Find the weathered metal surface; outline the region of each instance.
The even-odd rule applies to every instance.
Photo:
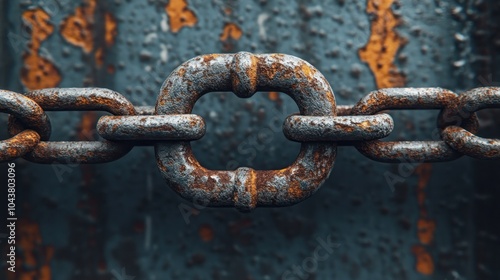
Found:
[[[407,88],[405,89],[383,89],[372,92],[358,102],[352,109],[351,113],[357,115],[374,114],[384,110],[395,109],[444,109],[453,105],[457,104],[458,98],[456,94],[448,90],[437,88]],[[370,142],[358,144],[356,147],[360,152],[371,159],[383,162],[392,162],[397,163],[409,161],[412,162],[438,162],[454,160],[461,155],[455,151],[443,141],[438,141],[430,142],[424,141],[402,142],[383,142],[375,140]],[[440,131],[436,128],[433,133],[432,137],[436,140],[440,140]],[[471,124],[467,129],[476,130]]]
[[[443,132],[443,139],[452,147],[463,154],[480,159],[500,159],[500,139],[488,139],[477,136],[460,127],[453,126],[455,127],[447,127]]]
[[[459,126],[449,126],[444,129],[443,134],[443,139],[452,147],[463,154],[482,159],[496,159],[500,158],[500,139],[487,139],[474,135],[474,131],[470,132]],[[477,88],[461,94],[456,107],[448,111],[443,113],[451,119],[455,119],[456,124],[466,123],[471,115],[480,110],[490,108],[500,108],[500,88],[488,87],[490,88]]]
[[[116,143],[109,141],[70,141],[55,141],[53,142],[41,141],[35,148],[23,157],[31,162],[47,164],[91,164],[111,162],[124,156],[132,149],[131,145],[124,143]]]
[[[26,98],[37,104],[45,111],[61,111],[74,110],[79,111],[99,110],[108,112],[117,115],[128,115],[136,113],[134,106],[120,94],[111,90],[96,88],[71,88],[63,89],[53,88],[32,91],[25,94]],[[26,154],[24,158],[34,162],[51,164],[52,163],[71,164],[76,163],[102,163],[112,161],[122,157],[132,149],[133,145],[104,140],[99,142],[91,141],[59,142],[51,141],[53,142],[42,141],[30,152]],[[25,129],[20,120],[15,115],[10,118],[9,131],[12,136]],[[92,141],[93,135],[86,135],[85,138]]]
[[[486,87],[471,90],[459,96],[449,91],[438,88],[391,88],[372,92],[353,106],[342,106],[340,111],[345,116],[335,116],[336,108],[333,93],[320,73],[315,77],[310,75],[318,72],[305,62],[293,57],[277,54],[255,56],[249,53],[239,53],[234,55],[207,55],[195,58],[180,66],[167,80],[158,99],[157,108],[153,111],[151,106],[135,107],[120,94],[104,89],[49,89],[30,92],[25,96],[11,92],[4,94],[4,111],[12,111],[22,116],[21,111],[10,108],[28,105],[36,109],[34,116],[48,121],[43,110],[34,100],[48,110],[105,110],[115,114],[138,114],[131,116],[105,116],[100,118],[97,125],[98,131],[103,138],[114,141],[136,141],[127,145],[154,145],[156,141],[179,140],[185,141],[198,140],[205,134],[205,122],[203,118],[190,113],[194,104],[203,94],[215,90],[226,90],[235,88],[236,95],[246,98],[251,97],[258,89],[289,91],[292,98],[301,102],[299,108],[305,114],[326,114],[323,107],[332,109],[331,115],[324,116],[308,115],[291,115],[284,121],[283,132],[288,139],[300,142],[331,142],[343,145],[355,145],[361,153],[372,159],[385,162],[429,162],[450,161],[464,154],[469,154],[481,158],[496,158],[499,152],[495,141],[472,137],[478,129],[476,110],[500,107],[500,90],[494,87]],[[375,139],[385,138],[395,129],[391,115],[378,113],[387,109],[441,109],[438,123],[439,129],[435,128],[433,137],[440,138],[440,129],[444,129],[445,141],[417,141],[381,142]],[[91,151],[87,153],[93,155],[77,159],[76,153],[70,152],[72,156],[63,156],[65,147],[71,149],[70,142],[55,145],[47,142],[35,147],[37,156],[27,156],[32,160],[49,163],[53,161],[91,163],[112,160]],[[22,123],[13,115],[10,128],[12,136],[24,130]],[[105,147],[111,146],[114,142],[109,142],[104,145],[93,145],[103,154]],[[126,144],[121,143],[111,153],[117,156]],[[77,148],[79,152],[94,146],[89,142]],[[268,67],[276,70],[263,79],[258,75],[269,71]],[[196,162],[188,146],[188,162]],[[319,79],[323,86],[312,85],[310,80]],[[289,73],[292,68],[298,80],[291,79]],[[282,79],[287,79],[290,89],[280,83]],[[308,97],[314,100],[305,109]],[[25,103],[8,102],[17,98]],[[203,81],[206,75],[212,84]],[[50,158],[42,159],[47,154],[53,154]],[[31,146],[34,139],[26,139]],[[157,116],[157,112],[169,114]],[[461,133],[460,128],[454,125],[463,125]],[[274,79],[278,79],[270,82],[264,79]],[[464,133],[468,129],[472,133]],[[301,92],[307,93],[302,97]]]
[[[34,149],[40,141],[40,136],[37,132],[28,129],[23,131],[16,135],[6,140],[0,141],[0,162],[11,161],[23,156]]]
[[[62,280],[113,279],[287,279],[408,279],[499,279],[498,260],[500,228],[498,224],[499,182],[495,176],[500,167],[498,161],[479,161],[466,157],[444,164],[381,164],[367,159],[351,147],[340,147],[332,174],[315,196],[293,207],[255,210],[250,215],[223,208],[204,208],[200,202],[187,203],[167,187],[156,166],[152,147],[136,147],[124,158],[108,164],[58,166],[34,164],[18,159],[20,213],[18,259],[24,263],[16,277]],[[120,92],[135,105],[153,105],[166,75],[187,59],[206,53],[249,51],[256,53],[287,53],[308,61],[323,73],[332,86],[338,104],[353,104],[380,84],[404,82],[407,87],[444,87],[458,93],[473,87],[499,85],[498,24],[499,1],[406,1],[380,0],[324,1],[284,0],[227,1],[178,0],[152,1],[24,0],[20,1],[1,1],[0,87],[23,93],[21,69],[36,65],[24,60],[24,52],[48,61],[39,64],[57,67],[61,79],[58,87],[104,87]],[[206,120],[207,130],[205,137],[191,143],[195,155],[203,166],[212,169],[234,169],[241,165],[263,170],[281,168],[293,162],[301,144],[286,140],[281,129],[282,121],[298,110],[292,99],[282,94],[260,93],[242,101],[233,94],[217,93],[204,95],[192,111]],[[405,110],[390,112],[396,125],[388,140],[410,139],[425,140],[435,126],[434,112]],[[81,127],[95,128],[88,113],[47,112],[53,124],[52,139],[71,141],[80,138]],[[23,11],[44,9],[54,30],[49,37],[39,31],[45,26],[41,20],[33,41],[30,23],[23,25]],[[483,135],[498,139],[498,113],[483,110],[480,114]],[[112,13],[117,25],[116,43],[110,48],[105,45],[106,26],[104,12]],[[73,39],[61,26],[72,21],[77,23]],[[320,241],[337,243],[330,251],[315,250]],[[37,54],[24,46],[44,37]],[[87,38],[94,39],[93,50],[87,54],[82,46]],[[95,58],[101,48],[108,49],[101,57],[104,64],[100,69]],[[43,75],[42,83],[54,83],[58,75]],[[396,185],[388,185],[386,174],[399,176]],[[258,140],[259,133],[274,140],[267,146]],[[359,49],[366,50],[362,61],[359,55]],[[6,123],[6,114],[0,114],[1,123]],[[315,259],[313,252],[318,252],[321,260]]]
[[[109,116],[101,117],[97,125],[98,133],[104,138],[110,140],[133,140],[137,141],[146,140],[199,140],[205,133],[205,122],[201,116],[184,114],[186,115],[171,115],[149,116]]]
[[[383,142],[377,140],[365,142],[356,145],[357,150],[365,156],[376,161],[388,163],[404,163],[408,162],[413,163],[444,162],[458,159],[462,155],[448,146],[448,144],[443,141],[405,141]]]
[[[153,106],[136,106],[135,109],[138,115],[154,115],[155,113],[155,107]]]
[[[36,131],[40,136],[42,140],[49,140],[51,129],[51,125],[49,120],[43,109],[37,103],[37,102],[18,93],[4,90],[0,90],[0,112],[7,113],[14,117],[18,118],[19,122],[25,127]],[[22,130],[16,131],[21,132]]]
[[[381,115],[369,116],[327,117],[307,116],[300,116],[296,115],[288,117],[285,121],[283,129],[284,134],[289,140],[302,142],[325,141],[354,141],[371,140],[383,138],[387,136],[392,132],[394,125],[392,118],[387,114],[379,114]]]
[[[115,115],[132,115],[136,113],[133,105],[127,99],[117,92],[108,89],[98,88],[48,88],[46,89],[36,90],[25,93],[24,95],[37,103],[46,111],[79,111],[88,111],[92,110],[109,112]]]
[[[251,210],[257,206],[288,206],[298,203],[313,194],[329,176],[336,154],[336,143],[302,143],[301,151],[293,164],[283,169],[267,171],[256,171],[250,168],[240,168],[235,171],[215,171],[206,169],[199,164],[187,142],[159,142],[155,147],[158,166],[169,186],[187,200],[192,201],[203,199],[206,206],[234,206],[243,211]],[[320,72],[307,62],[292,56],[280,54],[257,55],[241,52],[236,54],[218,54],[199,56],[188,61],[177,68],[164,83],[156,105],[156,114],[189,114],[200,97],[208,92],[219,91],[232,91],[241,98],[251,97],[257,90],[281,91],[289,95],[297,103],[301,114],[316,116],[336,116],[335,98],[329,84]]]

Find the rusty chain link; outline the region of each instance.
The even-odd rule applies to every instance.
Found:
[[[383,89],[372,92],[352,106],[336,106],[334,94],[324,76],[310,64],[296,57],[280,54],[255,55],[242,52],[235,54],[204,55],[194,58],[179,66],[168,78],[162,87],[155,107],[134,107],[125,97],[111,90],[95,88],[44,89],[21,94],[0,89],[0,112],[9,113],[9,131],[12,138],[0,142],[0,161],[7,161],[22,157],[30,161],[41,163],[99,163],[113,161],[125,155],[136,145],[154,145],[159,168],[169,185],[185,199],[205,199],[207,206],[233,206],[243,211],[250,210],[257,206],[285,206],[300,202],[314,193],[329,175],[334,163],[337,145],[352,145],[370,159],[383,162],[440,162],[453,160],[463,155],[481,159],[500,159],[500,139],[487,139],[476,136],[478,125],[476,111],[488,108],[500,108],[500,88],[490,87],[474,89],[459,95],[442,88],[399,88]],[[234,171],[209,170],[201,166],[193,154],[189,142],[201,138],[205,133],[205,123],[202,117],[190,113],[200,96],[213,91],[231,91],[241,98],[248,98],[258,91],[279,91],[288,94],[298,105],[300,112],[287,118],[283,126],[283,132],[288,139],[302,143],[300,154],[292,165],[280,170],[254,170],[250,168],[240,168]],[[60,142],[50,141],[51,124],[44,111],[86,111],[91,110],[106,111],[114,116],[102,116],[97,122],[97,130],[103,141]],[[385,111],[403,109],[440,109],[433,141],[401,141],[383,142],[379,140],[390,135],[394,127],[393,119]]]

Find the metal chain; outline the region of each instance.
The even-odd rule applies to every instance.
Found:
[[[43,89],[22,94],[0,90],[0,112],[9,113],[9,131],[13,138],[0,142],[0,161],[8,161],[21,157],[37,163],[102,163],[116,160],[125,155],[136,145],[155,145],[158,164],[167,181],[181,196],[192,199],[195,195],[207,199],[209,206],[235,206],[241,210],[248,210],[258,206],[276,206],[291,205],[311,195],[328,176],[333,165],[337,145],[351,145],[370,159],[383,162],[440,162],[453,160],[464,155],[481,159],[500,159],[500,139],[485,139],[477,136],[478,126],[476,111],[488,108],[500,108],[500,88],[493,87],[477,88],[458,95],[448,90],[439,88],[399,88],[383,89],[372,92],[352,106],[336,106],[335,99],[329,84],[320,72],[308,63],[295,57],[281,54],[258,55],[239,53],[233,54],[199,56],[185,63],[175,70],[165,82],[155,107],[134,107],[125,97],[114,91],[98,88]],[[205,123],[202,117],[191,114],[194,104],[203,94],[214,91],[232,91],[239,97],[248,98],[256,92],[271,90],[286,92],[299,105],[300,113],[287,117],[282,130],[288,139],[302,143],[301,153],[294,164],[286,169],[274,171],[258,171],[248,168],[241,168],[235,171],[211,171],[202,167],[191,152],[189,141],[200,139],[205,133]],[[104,140],[100,141],[58,142],[50,141],[51,124],[44,111],[65,111],[106,111],[114,115],[101,117],[97,124],[97,132]],[[403,141],[383,142],[379,140],[390,135],[394,127],[393,119],[385,111],[403,109],[440,109],[433,141]],[[282,185],[289,186],[282,192],[275,188]],[[190,173],[186,181],[186,168],[197,172]],[[215,184],[209,180],[215,177],[219,178]]]

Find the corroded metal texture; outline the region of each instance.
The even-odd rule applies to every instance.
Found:
[[[445,127],[443,134],[443,139],[453,148],[463,154],[481,159],[496,159],[500,158],[500,139],[487,139],[474,135],[475,131],[471,131],[456,125]],[[457,106],[442,114],[456,120],[458,125],[469,120],[469,116],[480,110],[490,108],[500,108],[500,88],[496,87],[491,87],[487,88],[477,88],[461,94],[457,103]]]
[[[23,156],[34,149],[40,141],[40,137],[38,133],[32,130],[27,129],[6,140],[0,141],[0,162],[10,161]]]
[[[235,171],[213,171],[202,167],[196,159],[188,142],[172,142],[155,144],[156,156],[159,168],[168,184],[184,198],[193,201],[201,198],[205,200],[207,206],[234,206],[243,211],[250,210],[257,206],[285,206],[297,203],[312,195],[327,178],[333,166],[336,153],[336,143],[303,143],[296,161],[288,167],[280,170],[258,171],[248,168],[241,168]],[[244,98],[251,97],[257,90],[281,91],[289,95],[297,103],[301,114],[316,116],[336,116],[335,98],[329,84],[320,72],[306,62],[295,57],[281,54],[257,55],[243,52],[234,55],[228,54],[198,56],[183,64],[174,71],[164,83],[156,105],[156,114],[190,114],[195,103],[203,94],[214,91],[233,91],[238,96]]]
[[[47,139],[50,135],[50,123],[48,118],[42,108],[35,102],[28,98],[27,98],[20,94],[4,90],[0,90],[0,112],[5,113],[18,117],[25,126],[30,129],[23,130],[9,139],[0,141],[0,162],[12,160],[25,155],[27,153],[33,150],[40,140],[41,136]]]
[[[99,110],[108,112],[117,115],[132,115],[136,113],[134,106],[120,94],[110,90],[97,88],[75,88],[59,89],[55,88],[32,91],[25,94],[26,98],[38,104],[43,110],[50,111],[61,111],[74,110],[78,111]],[[26,154],[25,158],[31,161],[42,163],[62,163],[66,164],[75,163],[100,163],[107,162],[118,159],[128,153],[133,147],[133,145],[105,140],[100,142],[92,141],[64,142],[49,142],[43,141],[38,144],[33,151]],[[15,135],[24,129],[23,123],[15,115],[10,118],[9,131],[11,135]],[[85,138],[93,138],[90,134]]]
[[[115,162],[98,165],[60,166],[66,173],[56,173],[52,165],[33,164],[18,158],[20,217],[17,248],[20,267],[14,278],[47,280],[128,279],[358,279],[416,280],[429,279],[500,279],[498,266],[500,205],[500,181],[496,178],[500,165],[499,161],[479,161],[469,157],[444,164],[382,164],[367,159],[352,147],[339,147],[332,175],[315,195],[293,207],[256,210],[248,214],[225,208],[207,208],[185,201],[167,187],[156,166],[153,147],[135,147],[127,156]],[[372,89],[383,87],[444,87],[457,93],[479,86],[497,86],[500,81],[499,24],[500,1],[423,0],[419,1],[375,0],[330,1],[310,0],[147,0],[24,0],[20,1],[1,1],[0,87],[21,93],[41,87],[104,87],[120,92],[135,105],[154,105],[160,88],[167,75],[186,60],[201,54],[246,51],[257,53],[284,53],[300,57],[315,66],[331,83],[338,104],[354,104]],[[261,169],[279,169],[293,163],[301,144],[287,140],[281,129],[283,121],[298,110],[292,99],[278,92],[256,94],[250,99],[239,99],[234,94],[217,92],[203,96],[196,104],[193,113],[203,117],[207,125],[206,136],[191,143],[193,151],[202,166],[216,170],[233,170],[241,165]],[[436,111],[390,111],[395,127],[388,140],[426,140],[435,127]],[[100,113],[47,112],[52,121],[52,140],[84,140],[85,132],[93,131]],[[499,116],[496,110],[479,111],[482,137],[499,138]],[[311,259],[317,238],[340,245],[325,255],[320,250],[318,263]],[[401,176],[390,186],[386,178],[387,173]],[[107,38],[114,34],[116,43],[110,47]],[[107,18],[115,18],[115,32],[108,22]],[[6,114],[0,114],[0,123],[6,124]],[[0,233],[0,247],[7,244]],[[344,115],[339,105],[336,113]]]
[[[155,113],[155,107],[153,106],[136,106],[135,109],[138,115],[154,115]]]
[[[296,115],[288,117],[285,121],[283,129],[285,136],[290,140],[302,142],[323,141],[358,141],[379,139],[387,136],[392,132],[394,125],[392,118],[387,114],[381,114],[372,116],[349,116],[329,117],[307,116],[300,116]]]
[[[37,90],[25,93],[24,95],[37,103],[46,111],[88,111],[92,110],[101,111],[105,111],[115,115],[132,115],[136,113],[134,106],[125,98],[120,94],[112,90],[100,88],[49,88],[45,89]]]
[[[133,140],[137,141],[146,140],[196,140],[201,138],[205,133],[205,122],[200,116],[194,115],[162,115],[158,116],[109,116],[101,117],[97,125],[98,133],[104,138],[110,140]]]
[[[18,93],[4,90],[0,90],[0,112],[9,113],[13,117],[17,118],[20,124],[27,128],[34,130],[39,134],[42,140],[48,140],[50,136],[51,126],[50,122],[44,111],[37,102]],[[17,133],[21,132],[23,130],[19,130]]]
[[[314,193],[328,177],[334,162],[337,144],[353,145],[364,155],[376,161],[422,163],[454,160],[464,154],[480,158],[500,158],[499,139],[486,140],[473,135],[479,126],[474,112],[486,108],[498,108],[500,103],[500,91],[494,87],[474,89],[458,97],[455,93],[439,88],[393,88],[374,91],[353,106],[342,106],[340,112],[345,116],[338,116],[334,95],[326,79],[313,66],[296,57],[279,54],[257,55],[241,52],[236,54],[215,54],[196,57],[179,66],[164,83],[154,111],[146,106],[136,108],[120,94],[106,89],[90,88],[49,89],[33,91],[23,95],[6,91],[2,96],[0,110],[12,113],[9,129],[14,138],[2,142],[2,160],[9,160],[21,156],[33,162],[46,163],[98,163],[112,161],[128,153],[134,145],[155,145],[158,166],[169,186],[186,199],[194,201],[203,200],[205,206],[235,207],[245,212],[259,206],[287,206],[300,202]],[[283,130],[287,138],[302,143],[301,151],[292,166],[277,170],[256,170],[245,167],[232,171],[214,171],[203,167],[194,156],[189,141],[200,139],[205,134],[205,122],[202,117],[190,114],[196,101],[204,94],[213,91],[232,91],[241,98],[249,98],[258,90],[284,91],[298,104],[301,115],[292,115],[286,119]],[[97,124],[99,135],[108,140],[69,142],[40,141],[38,133],[25,129],[23,119],[34,119],[49,127],[48,119],[43,109],[50,111],[73,110],[105,110],[117,116],[102,116]],[[412,141],[381,142],[376,140],[387,136],[395,129],[392,116],[379,112],[388,109],[441,109],[438,125],[433,136],[441,140],[440,129],[444,128],[444,141]],[[458,118],[457,124],[463,127],[451,126],[453,118]]]
[[[351,113],[355,115],[374,114],[384,110],[395,109],[445,109],[448,107],[456,106],[458,99],[457,95],[451,91],[439,88],[408,88],[402,89],[392,88],[375,91],[363,98],[353,107]],[[433,133],[434,141],[390,142],[384,142],[377,140],[358,144],[356,147],[361,153],[370,158],[377,161],[398,163],[407,161],[416,162],[437,162],[454,160],[461,155],[450,147],[443,141],[435,141],[440,139],[440,131],[436,128]],[[472,131],[477,130],[477,123],[471,122],[466,127]]]
[[[116,160],[127,154],[133,147],[125,143],[116,143],[109,141],[80,141],[76,142],[72,141],[61,141],[53,142],[41,141],[33,150],[25,155],[24,158],[32,162],[47,164],[89,164],[104,163]]]
[[[488,139],[479,137],[468,131],[460,127],[455,126],[451,126],[446,128],[443,132],[443,139],[454,149],[460,152],[465,155],[480,159],[500,159],[500,139]]]
[[[410,162],[414,163],[435,162],[441,162],[454,160],[460,157],[461,154],[452,149],[443,141],[405,141],[383,142],[376,140],[357,144],[356,148],[365,156],[373,160],[388,163],[399,163]]]

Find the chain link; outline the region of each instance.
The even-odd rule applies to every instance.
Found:
[[[481,159],[500,159],[500,139],[485,139],[477,136],[478,122],[476,111],[488,108],[500,108],[500,88],[493,87],[479,88],[458,95],[448,90],[439,88],[399,88],[383,89],[372,92],[352,106],[336,106],[334,95],[327,81],[319,71],[303,60],[283,54],[259,55],[240,53],[234,54],[200,56],[183,64],[172,73],[162,87],[156,106],[134,107],[125,97],[111,90],[95,88],[44,89],[21,94],[0,89],[0,112],[10,113],[9,130],[12,138],[0,142],[0,162],[22,157],[30,161],[41,163],[99,163],[112,161],[124,156],[136,145],[155,145],[158,164],[168,183],[185,198],[203,197],[209,201],[208,206],[235,206],[244,212],[258,205],[269,206],[291,205],[311,195],[328,176],[334,161],[337,145],[351,145],[368,158],[383,162],[438,162],[454,160],[463,155]],[[285,92],[298,104],[301,113],[287,117],[282,129],[288,139],[302,143],[301,151],[294,164],[282,170],[255,171],[249,168],[241,168],[235,171],[213,171],[203,168],[192,154],[189,141],[200,139],[205,133],[205,121],[199,116],[191,114],[194,104],[203,94],[213,91],[232,91],[241,98],[248,98],[256,92],[271,90]],[[107,111],[115,116],[103,116],[98,120],[97,131],[104,141],[50,141],[51,124],[44,111],[95,111]],[[383,142],[379,140],[390,135],[394,127],[393,119],[385,111],[403,109],[435,109],[440,111],[432,141],[401,141]]]
[[[353,106],[337,106],[338,116],[319,117],[315,116],[291,115],[284,121],[283,131],[289,140],[301,142],[330,141],[337,142],[341,145],[354,145],[362,153],[373,160],[385,162],[399,162],[405,160],[428,162],[452,160],[462,155],[483,159],[496,159],[500,157],[499,139],[485,139],[475,135],[478,129],[478,123],[475,111],[491,108],[500,108],[500,89],[492,87],[474,89],[463,93],[457,98],[456,94],[442,88],[401,88],[385,89],[372,92]],[[135,141],[128,145],[138,144],[142,141],[181,140],[189,141],[201,139],[205,133],[205,123],[202,117],[190,114],[164,115],[155,115],[153,106],[135,107],[120,94],[106,89],[94,88],[68,88],[66,89],[47,89],[21,94],[0,89],[0,112],[10,114],[9,131],[13,138],[1,142],[2,152],[1,161],[8,161],[25,155],[34,151],[39,155],[31,158],[38,163],[62,162],[91,163],[112,161],[94,160],[55,155],[45,158],[45,148],[37,147],[38,142],[35,138],[42,139],[40,145],[57,150],[57,154],[69,153],[68,149],[78,147],[79,153],[93,153],[89,149],[93,144],[77,147],[83,142],[62,142],[44,141],[49,139],[51,126],[50,121],[44,111],[97,110],[107,111],[120,116],[102,116],[97,123],[97,132],[105,139],[113,141],[110,145],[97,145],[95,149],[102,150],[109,146],[121,145],[120,141]],[[377,112],[395,109],[441,109],[440,120],[444,141],[404,141],[382,142],[377,140],[389,136],[395,126],[391,115]],[[14,157],[6,155],[8,149],[17,151]],[[448,113],[448,122],[442,120]],[[146,145],[154,145],[153,141]]]
[[[118,93],[107,89],[93,88],[68,88],[64,89],[44,89],[26,93],[24,97],[37,104],[46,111],[91,111],[93,110],[104,111],[117,115],[137,115],[134,106],[124,97]],[[28,160],[39,163],[62,163],[66,164],[79,163],[102,163],[116,160],[129,152],[134,146],[129,143],[119,142],[105,141],[42,141],[23,157]],[[9,120],[9,132],[14,136],[24,130],[24,124],[14,115]]]
[[[443,129],[443,139],[454,149],[461,154],[480,159],[500,159],[500,139],[487,139],[477,136],[471,131],[457,125],[449,125]],[[457,106],[442,114],[457,117],[457,124],[463,123],[467,124],[470,120],[469,116],[479,110],[490,108],[500,108],[500,88],[477,88],[461,94],[458,100]]]
[[[389,89],[384,89],[372,92],[358,102],[351,110],[351,114],[356,115],[368,115],[375,114],[383,110],[400,109],[439,109],[443,110],[450,107],[458,101],[457,95],[451,91],[439,88],[393,88]],[[458,152],[452,149],[448,144],[441,140],[437,141],[410,141],[382,142],[378,140],[357,143],[355,147],[364,155],[374,160],[384,162],[402,162],[406,161],[415,162],[440,162],[454,160],[461,156]],[[476,133],[477,127],[477,122],[472,122],[466,128]],[[433,133],[438,135],[436,138],[440,139],[439,133]]]

